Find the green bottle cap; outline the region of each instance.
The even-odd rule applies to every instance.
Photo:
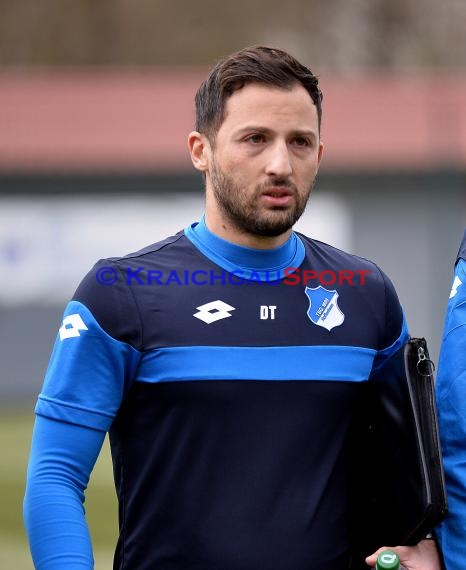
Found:
[[[379,554],[377,558],[376,570],[400,570],[400,560],[397,554],[390,550],[385,550]]]

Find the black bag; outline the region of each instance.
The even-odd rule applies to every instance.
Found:
[[[352,569],[366,568],[364,558],[382,546],[414,545],[435,529],[445,516],[447,511],[446,494],[439,438],[434,391],[433,364],[429,358],[425,339],[412,338],[406,344],[403,351],[393,357],[397,359],[389,375],[382,370],[367,383],[366,393],[362,399],[355,428],[350,461],[351,469],[350,486],[352,543],[354,547]]]

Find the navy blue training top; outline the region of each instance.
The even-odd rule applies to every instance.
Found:
[[[294,232],[282,247],[267,252],[234,245],[210,233],[203,220],[172,237],[125,257],[101,260],[83,280],[67,308],[36,409],[39,416],[100,431],[109,430],[119,506],[119,538],[115,555],[114,569],[143,570],[199,569],[207,570],[345,570],[349,564],[348,469],[347,438],[360,388],[377,368],[390,365],[390,358],[408,338],[401,308],[391,282],[375,264]]]

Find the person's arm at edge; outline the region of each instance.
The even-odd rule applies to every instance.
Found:
[[[140,335],[138,312],[129,289],[122,278],[112,287],[104,287],[95,279],[99,267],[119,267],[110,260],[100,260],[83,280],[65,310],[41,391],[36,404],[36,416],[28,475],[24,511],[25,523],[36,568],[43,570],[87,570],[93,567],[91,543],[84,514],[84,490],[107,432],[131,383],[140,358],[140,352],[132,345],[138,343]],[[137,315],[133,320],[127,315]]]
[[[465,562],[466,518],[466,470],[465,466],[466,456],[465,448],[466,428],[466,400],[465,396],[466,382],[466,260],[460,259],[456,267],[453,286],[449,301],[446,317],[436,386],[438,414],[448,501],[448,512],[446,518],[436,531],[439,547],[442,552],[447,570],[463,570]]]
[[[90,474],[100,451],[105,437],[105,432],[54,420],[37,415],[34,427],[24,502],[24,520],[35,568],[42,570],[88,570],[93,568],[93,553],[84,510],[84,491],[87,486]]]
[[[407,570],[441,570],[442,568],[435,540],[421,540],[416,546],[382,546],[375,552],[366,558],[365,562],[369,566],[374,567],[376,563],[377,557],[382,551],[388,549],[394,551],[399,555],[401,563]],[[391,331],[391,335],[400,328],[400,320],[403,320],[403,313],[394,287],[390,280],[382,273],[384,279],[386,290],[386,330]],[[402,327],[402,333],[398,339],[390,348],[392,355],[394,346],[399,351],[403,350],[404,343],[409,339],[406,321]],[[390,363],[382,360],[382,363],[378,363],[379,367],[386,367]],[[385,357],[389,356],[385,350],[380,353],[385,353]]]

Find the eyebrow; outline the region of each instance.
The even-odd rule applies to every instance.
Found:
[[[252,124],[241,128],[237,132],[238,135],[251,131],[264,134],[269,134],[274,131],[266,127]],[[307,136],[318,137],[316,131],[312,130],[301,130],[297,129],[299,130],[294,130],[290,133],[295,136]]]

